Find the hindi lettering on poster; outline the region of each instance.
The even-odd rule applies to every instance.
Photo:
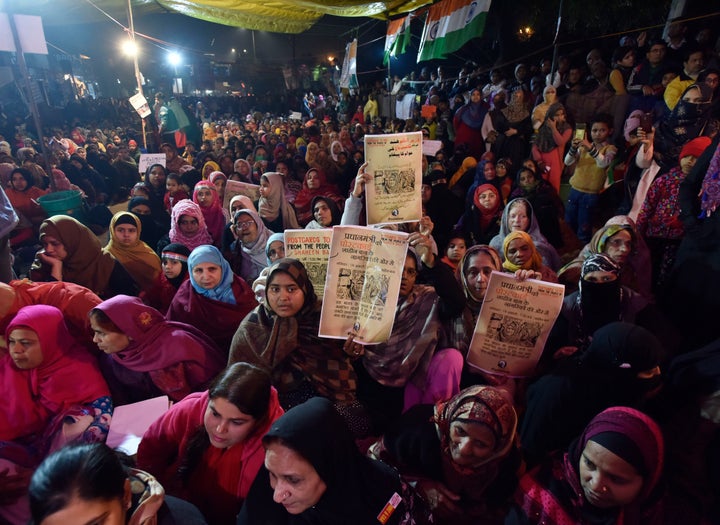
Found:
[[[158,153],[156,154],[141,154],[138,164],[139,173],[145,174],[148,168],[153,165],[158,164],[162,165],[164,168],[166,165],[166,155],[163,153]]]
[[[223,209],[229,209],[229,203],[231,199],[237,195],[246,195],[254,203],[258,202],[260,195],[259,190],[261,186],[233,180],[228,180],[226,184],[225,193],[223,201]]]
[[[373,176],[373,181],[365,185],[367,225],[420,221],[422,214],[421,187],[422,183],[422,132],[376,135],[366,135],[364,150],[367,164],[366,171]]]
[[[323,299],[332,233],[332,229],[309,229],[285,230],[284,235],[285,256],[299,260],[306,268],[309,278],[313,285],[315,293],[319,299]]]
[[[473,335],[467,359],[468,364],[490,374],[498,374],[513,377],[523,377],[532,376],[543,351],[548,335],[561,310],[564,296],[564,285],[530,279],[523,281],[518,280],[511,274],[493,271],[488,286]]]
[[[318,336],[345,339],[350,335],[355,335],[355,341],[364,344],[375,344],[387,341],[392,331],[400,288],[403,268],[408,246],[407,233],[357,226],[334,226],[333,232]]]

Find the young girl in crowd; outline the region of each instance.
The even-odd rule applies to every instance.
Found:
[[[219,248],[221,247],[223,231],[226,223],[225,217],[216,187],[210,181],[200,181],[195,186],[193,193],[193,200],[199,207],[205,219],[207,230],[211,237],[213,245]]]
[[[189,274],[187,262],[190,254],[190,250],[182,244],[176,243],[172,243],[165,246],[161,253],[162,270],[156,279],[152,287],[145,293],[140,296],[145,303],[162,312],[166,313],[175,295],[181,284],[189,278]]]
[[[172,209],[180,200],[189,198],[189,195],[182,189],[181,184],[182,182],[179,174],[171,173],[167,175],[166,184],[166,192],[164,196],[164,208],[167,214],[172,214]]]

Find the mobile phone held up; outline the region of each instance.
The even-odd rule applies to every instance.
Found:
[[[575,139],[585,140],[586,128],[586,124],[584,123],[577,123],[576,126],[574,136]]]
[[[643,113],[640,118],[640,122],[639,126],[645,133],[649,133],[652,131],[653,123],[653,113]]]

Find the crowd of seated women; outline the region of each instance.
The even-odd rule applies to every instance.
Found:
[[[265,117],[205,125],[201,151],[164,144],[168,167],[152,164],[135,185],[115,183],[97,168],[98,143],[112,156],[114,149],[96,139],[64,151],[68,178],[98,205],[83,217],[46,216],[35,200],[46,191],[31,156],[1,173],[8,198],[22,218],[11,238],[21,279],[0,284],[0,313],[4,336],[0,370],[0,522],[31,523],[389,524],[619,524],[714,523],[720,519],[718,390],[720,378],[714,305],[720,306],[720,250],[717,246],[720,175],[716,95],[702,79],[692,77],[671,108],[656,113],[650,130],[630,110],[663,102],[661,89],[639,95],[629,88],[648,72],[631,63],[643,52],[662,87],[651,41],[616,51],[612,70],[603,72],[597,52],[588,54],[589,79],[571,77],[576,64],[566,62],[547,86],[536,93],[524,65],[517,65],[507,98],[497,71],[485,88],[474,76],[455,87],[444,81],[429,87],[427,101],[438,108],[437,117],[404,123],[404,131],[420,130],[445,144],[433,157],[423,158],[422,221],[399,225],[408,242],[392,333],[385,343],[370,345],[318,336],[322,301],[301,261],[285,257],[284,230],[363,223],[364,192],[374,179],[363,157],[363,134],[387,128],[371,114],[367,123],[315,119],[304,127]],[[493,272],[565,285],[565,299],[532,377],[515,378],[483,372],[467,363],[471,339]],[[558,189],[575,167],[564,173],[562,158],[573,149],[581,170],[598,169],[596,132],[573,142],[574,125],[600,111],[577,97],[592,92],[614,112],[617,162],[606,168],[587,246],[568,225]],[[104,445],[114,407],[166,395],[174,403],[143,435],[136,457],[122,457]],[[231,179],[259,186],[255,197],[224,195]],[[104,219],[97,210],[126,189],[128,201]],[[597,93],[604,73],[611,79],[612,98]],[[364,283],[351,281],[348,294],[361,294]],[[623,192],[612,189],[624,175]]]

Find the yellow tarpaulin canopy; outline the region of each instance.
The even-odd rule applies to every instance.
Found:
[[[410,12],[424,5],[431,4],[433,0],[390,0],[382,1],[354,0],[132,0],[133,10],[136,17],[164,12],[173,12],[219,24],[263,31],[298,34],[308,30],[324,15],[348,17],[372,17],[386,19],[399,14]],[[66,24],[102,20],[106,14],[125,21],[127,4],[125,0],[92,0],[93,5],[83,0],[5,0],[7,7],[17,12],[44,16],[46,25],[54,22]],[[4,0],[0,0],[1,8]]]
[[[350,17],[372,17],[387,18],[395,15],[412,11],[420,6],[432,3],[432,0],[392,0],[375,2],[359,0],[202,0],[198,1],[182,0],[156,0],[159,4],[173,11],[215,23],[252,29],[284,33],[301,33],[307,30],[323,15]]]

